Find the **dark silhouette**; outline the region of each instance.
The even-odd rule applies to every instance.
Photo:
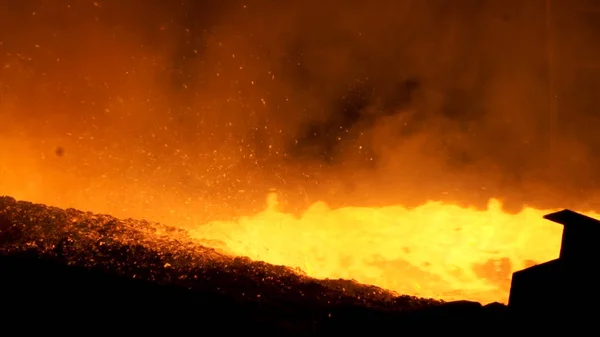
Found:
[[[485,306],[475,302],[461,301],[447,303],[391,294],[379,288],[342,280],[316,280],[296,273],[285,267],[225,256],[212,249],[186,243],[185,231],[143,221],[119,220],[107,215],[96,215],[71,209],[67,210],[0,197],[0,295],[3,307],[11,309],[0,315],[1,329],[13,326],[21,329],[23,320],[35,321],[46,332],[47,323],[64,321],[64,329],[72,328],[71,323],[84,328],[122,329],[124,325],[140,333],[161,328],[201,331],[209,329],[223,333],[299,336],[362,335],[390,335],[390,331],[441,331],[448,333],[504,334],[528,327],[538,332],[573,323],[595,324],[589,313],[599,296],[593,266],[598,256],[594,244],[600,232],[600,221],[568,210],[550,214],[544,218],[565,225],[560,258],[514,273],[508,308],[496,302]],[[166,231],[173,233],[168,238],[158,234]]]
[[[442,331],[476,332],[487,326],[502,326],[506,307],[498,304],[486,306],[473,302],[461,301],[448,303],[393,294],[379,288],[345,280],[316,280],[296,273],[289,268],[223,255],[212,249],[186,243],[185,233],[177,229],[141,221],[116,219],[107,215],[97,215],[24,202],[0,196],[0,297],[5,311],[0,316],[0,333],[12,329],[47,332],[50,326],[59,326],[61,330],[86,331],[101,329],[122,332],[124,327],[138,333],[153,332],[162,329],[169,331],[198,332],[213,331],[223,334],[274,336],[327,336],[350,335],[386,336],[398,328],[408,331]],[[170,236],[153,236],[151,245],[147,245],[150,233],[160,233],[170,231]],[[25,328],[22,322],[36,322]]]
[[[553,324],[561,322],[586,319],[584,315],[599,298],[600,288],[597,281],[596,268],[600,254],[598,250],[597,243],[600,236],[600,221],[569,210],[565,210],[549,214],[543,218],[564,225],[560,255],[558,259],[543,263],[514,273],[511,288],[509,300],[509,310],[514,317],[519,320],[527,320],[533,315],[539,315],[551,320],[556,319]]]

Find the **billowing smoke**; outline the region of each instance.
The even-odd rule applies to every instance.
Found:
[[[560,138],[552,137],[544,1],[411,0],[203,1],[96,1],[29,0],[0,3],[0,156],[3,178],[0,192],[31,199],[52,200],[66,205],[137,216],[179,212],[178,207],[205,208],[209,217],[259,209],[269,188],[279,189],[292,210],[321,199],[334,205],[400,203],[415,205],[430,199],[482,205],[491,197],[498,197],[514,208],[525,204],[555,207],[593,203],[594,177],[598,163],[591,154],[593,145],[575,133],[562,132]]]

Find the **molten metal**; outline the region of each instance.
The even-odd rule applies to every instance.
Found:
[[[449,300],[460,299],[507,302],[511,272],[558,257],[561,228],[547,225],[541,216],[555,210],[526,208],[515,214],[504,211],[499,200],[491,199],[486,209],[464,206],[496,197],[515,203],[539,201],[541,209],[591,200],[597,194],[598,146],[584,139],[590,123],[580,130],[565,125],[564,139],[548,150],[547,82],[542,7],[529,2],[469,1],[459,4],[420,1],[347,1],[256,2],[146,1],[142,9],[134,1],[0,1],[0,55],[0,194],[38,203],[152,221],[182,228],[187,235],[235,255],[300,269],[316,278],[347,278],[407,294]],[[595,95],[597,86],[591,82],[570,89]],[[271,188],[277,189],[283,208],[271,194],[266,207],[259,204]],[[563,98],[569,118],[583,113]],[[304,199],[296,204],[285,195]]]
[[[467,299],[485,302],[507,302],[511,273],[542,261],[556,257],[559,251],[561,228],[549,226],[542,216],[550,211],[527,208],[516,214],[503,213],[499,201],[491,200],[486,211],[435,202],[431,202],[412,209],[400,205],[379,208],[357,207],[330,209],[323,203],[317,203],[299,217],[279,212],[276,208],[274,194],[267,209],[257,215],[243,218],[235,222],[214,222],[191,229],[191,236],[222,241],[231,253],[267,262],[300,268],[312,277],[354,279],[362,283],[373,284],[405,294],[449,300]]]
[[[178,222],[179,227],[187,229],[190,236],[233,255],[250,257],[251,259],[300,269],[310,276],[318,278],[344,278],[378,286],[403,294],[448,300],[465,299],[486,302],[507,302],[511,273],[543,261],[555,258],[559,252],[561,228],[548,225],[542,217],[553,210],[526,208],[514,215],[503,211],[499,201],[491,200],[487,209],[468,208],[441,202],[429,202],[415,208],[408,208],[401,205],[382,207],[348,207],[333,209],[321,202],[314,204],[300,216],[278,211],[276,194],[271,194],[265,209],[257,214],[228,221],[196,221],[210,212],[193,204],[166,204],[162,207],[173,207],[175,213],[186,211],[188,223]],[[145,212],[152,219],[173,215],[163,209],[154,209],[141,203],[128,209],[139,196],[131,187],[131,200],[122,199],[123,209],[110,208],[100,196],[83,198],[56,190],[54,197],[49,189],[37,195],[30,191],[41,191],[40,187],[18,183],[35,176],[25,170],[18,174],[13,170],[11,180],[2,180],[1,193],[64,207],[74,207],[100,212],[115,211],[121,217],[138,217]],[[169,218],[164,218],[161,222],[169,224]],[[588,213],[592,218],[598,214]]]

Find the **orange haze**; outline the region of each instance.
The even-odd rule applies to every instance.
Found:
[[[440,298],[506,302],[512,271],[558,256],[561,227],[541,219],[542,215],[558,208],[599,209],[595,175],[599,165],[593,144],[578,133],[564,129],[558,138],[549,129],[544,1],[491,0],[421,1],[307,1],[290,3],[264,0],[246,1],[209,1],[113,0],[109,1],[26,0],[0,2],[0,193],[20,199],[156,221],[189,229],[196,237],[216,240],[214,244],[234,254],[298,268],[318,278],[350,278],[407,294]]]

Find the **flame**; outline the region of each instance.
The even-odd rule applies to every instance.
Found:
[[[191,230],[192,236],[222,241],[232,254],[241,255],[275,264],[299,268],[311,277],[353,279],[362,283],[372,284],[404,294],[448,300],[466,299],[484,302],[507,302],[512,272],[558,256],[562,228],[542,219],[543,214],[553,211],[525,208],[516,214],[505,213],[499,200],[491,200],[486,210],[467,208],[440,202],[429,202],[411,209],[398,205],[378,208],[364,207],[349,207],[332,209],[322,202],[315,203],[299,217],[278,211],[276,193],[268,197],[268,207],[258,214],[231,222],[215,221]]]
[[[204,243],[213,242],[215,247],[234,255],[244,256],[274,264],[294,267],[315,278],[343,278],[374,285],[404,294],[447,300],[469,299],[484,302],[507,302],[512,272],[542,262],[556,258],[559,252],[562,227],[546,221],[541,217],[555,209],[544,210],[527,207],[516,213],[505,212],[500,201],[492,199],[485,210],[432,201],[411,208],[400,205],[381,207],[353,207],[331,208],[324,202],[313,203],[304,213],[297,215],[279,210],[277,193],[268,194],[266,209],[256,214],[235,219],[202,222],[202,215],[210,210],[200,209],[197,204],[176,202],[173,196],[166,195],[160,202],[151,203],[140,201],[146,194],[133,183],[129,190],[113,184],[78,189],[81,183],[76,178],[58,170],[52,170],[49,157],[44,167],[32,158],[31,152],[23,151],[27,143],[4,140],[0,142],[2,150],[1,163],[13,162],[14,166],[0,165],[0,194],[7,194],[22,199],[65,207],[74,207],[97,212],[109,212],[121,217],[144,217],[170,224],[174,223],[189,230],[190,234]],[[120,208],[108,202],[111,198],[116,200]],[[599,217],[596,213],[590,212],[588,216]],[[180,208],[172,208],[181,203]]]
[[[479,10],[443,10],[428,2],[392,1],[374,7],[368,1],[342,7],[336,2],[304,1],[292,6],[273,6],[272,1],[236,9],[200,10],[195,2],[148,2],[143,11],[127,1],[96,1],[71,4],[23,1],[21,6],[0,4],[0,28],[8,33],[0,41],[0,194],[65,208],[70,207],[127,218],[142,218],[188,229],[194,237],[214,241],[229,253],[297,268],[316,278],[349,278],[406,294],[450,300],[507,301],[511,272],[558,256],[562,227],[541,219],[550,210],[526,208],[517,213],[504,212],[500,201],[491,199],[486,209],[458,205],[461,201],[519,194],[520,200],[551,201],[552,208],[569,199],[578,203],[595,189],[596,157],[578,134],[544,150],[547,113],[546,78],[540,74],[545,47],[540,44],[536,6],[516,8],[499,21],[496,7],[481,6],[481,19],[471,20]],[[318,201],[299,214],[287,213],[270,194],[265,210],[249,212],[277,181],[310,191],[309,183],[330,184],[328,178],[376,166],[369,176],[386,176],[386,190],[375,190],[367,179],[351,181],[362,198],[364,189],[371,193],[366,205],[402,189],[409,191],[397,205],[382,207],[334,207]],[[297,141],[313,133],[308,121],[333,132],[323,148],[313,149],[312,140],[296,150]],[[363,89],[377,96],[360,113],[366,120],[359,123],[342,111],[346,105],[359,109]],[[319,171],[331,145],[340,151],[338,165],[325,174]],[[459,192],[414,207],[415,180],[425,192],[419,198],[430,199],[447,189]],[[481,195],[477,189],[483,180],[498,185]],[[288,184],[285,165],[293,166],[291,176],[308,175]],[[322,196],[308,201],[320,199],[333,203],[336,197]],[[544,188],[547,180],[558,180],[552,187]],[[419,94],[412,95],[414,84],[420,84]],[[565,196],[558,201],[554,192],[559,190]],[[464,109],[466,121],[457,117]]]

